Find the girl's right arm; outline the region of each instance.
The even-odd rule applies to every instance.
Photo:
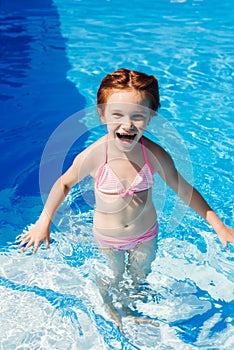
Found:
[[[19,248],[26,244],[26,245],[23,249],[24,253],[30,246],[34,245],[33,253],[37,253],[36,252],[42,241],[46,241],[46,247],[49,248],[50,236],[50,227],[52,220],[57,208],[58,208],[65,198],[69,191],[69,187],[64,184],[61,176],[55,183],[52,188],[49,195],[43,210],[38,220],[29,230],[29,231],[22,235],[22,240],[19,246]]]
[[[73,186],[80,181],[91,172],[92,159],[90,159],[90,153],[88,149],[76,157],[72,165],[54,184],[49,194],[48,198],[46,202],[43,210],[38,220],[29,230],[29,231],[22,235],[22,240],[19,246],[20,249],[24,244],[23,253],[29,248],[34,245],[33,253],[37,253],[36,252],[42,241],[45,241],[47,249],[49,247],[50,237],[50,228],[52,220],[56,211],[61,204],[63,202],[72,186]]]

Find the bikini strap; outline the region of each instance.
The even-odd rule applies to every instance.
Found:
[[[107,163],[108,157],[108,134],[106,134],[105,139],[105,165]]]
[[[145,143],[143,137],[141,137],[141,141],[142,149],[145,161],[145,162],[148,166],[152,174],[154,174],[154,170],[150,162],[149,162],[146,150]]]
[[[104,149],[105,155],[104,159],[105,157],[105,159],[103,163],[100,167],[97,174],[95,184],[96,182],[96,187],[100,186],[99,185],[99,183],[102,173],[104,167],[107,162],[107,151],[108,137],[108,133],[105,138],[105,146],[104,144],[105,150]]]

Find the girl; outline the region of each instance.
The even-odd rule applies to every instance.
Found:
[[[34,245],[34,254],[43,240],[49,248],[50,234],[50,226],[56,210],[64,200],[71,187],[88,175],[92,176],[94,182],[96,203],[96,208],[93,221],[94,225],[93,230],[94,237],[99,247],[107,257],[113,272],[113,278],[111,285],[117,288],[122,279],[123,273],[127,270],[135,285],[144,280],[150,271],[152,262],[155,258],[156,240],[158,229],[157,215],[152,200],[152,188],[154,181],[154,174],[159,174],[164,181],[193,209],[199,214],[213,227],[225,248],[228,242],[234,243],[234,230],[225,226],[199,193],[180,174],[175,167],[172,158],[163,148],[143,135],[145,129],[160,106],[158,84],[156,77],[126,69],[120,69],[104,77],[100,85],[97,96],[97,107],[102,122],[107,124],[108,134],[101,138],[77,156],[72,165],[55,183],[49,195],[43,211],[35,225],[26,233],[22,237],[21,247],[26,244],[23,251]],[[108,293],[103,281],[101,289],[104,300],[108,301]],[[129,257],[126,263],[126,253]]]

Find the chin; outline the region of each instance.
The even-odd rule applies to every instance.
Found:
[[[118,138],[117,138],[115,143],[119,150],[120,150],[124,152],[130,152],[136,145],[138,141],[139,140],[135,139],[130,141],[123,141]]]

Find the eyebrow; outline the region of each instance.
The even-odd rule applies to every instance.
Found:
[[[115,109],[113,110],[112,111],[112,112],[116,112],[121,113],[124,111],[120,109]]]
[[[124,108],[122,109],[114,109],[110,111],[113,113],[117,113],[115,112],[119,113],[123,113],[124,112]],[[145,110],[143,109],[139,109],[141,110],[136,110],[132,112],[136,114],[139,113],[145,113]]]

